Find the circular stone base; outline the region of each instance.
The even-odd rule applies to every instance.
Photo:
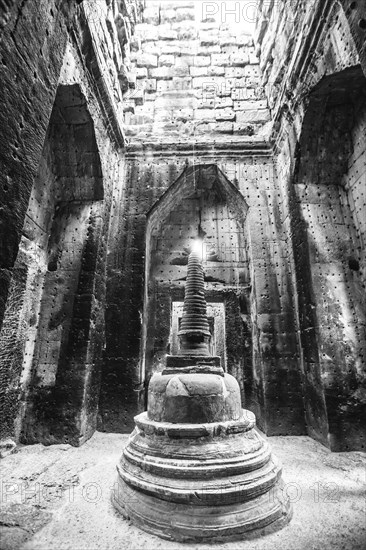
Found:
[[[194,506],[169,502],[137,491],[129,486],[119,477],[117,487],[112,494],[112,502],[115,507],[125,518],[130,520],[141,529],[165,539],[184,542],[225,541],[258,537],[283,528],[290,521],[292,514],[291,505],[283,499],[282,481],[272,491],[247,502],[228,505],[214,506]]]
[[[233,539],[248,533],[253,539],[253,533],[262,534],[262,530],[281,528],[291,518],[291,507],[282,489],[281,468],[278,462],[271,454],[267,441],[255,429],[255,416],[248,411],[243,410],[240,420],[220,423],[183,425],[157,422],[149,419],[146,412],[135,417],[136,426],[117,466],[118,480],[112,495],[113,504],[122,514],[143,529],[164,538],[181,541],[219,539]]]

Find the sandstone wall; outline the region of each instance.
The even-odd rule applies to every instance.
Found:
[[[280,210],[283,223],[289,226],[292,236],[295,283],[298,297],[298,314],[301,333],[301,346],[306,417],[309,433],[337,450],[364,447],[365,434],[359,419],[364,415],[365,352],[364,237],[359,218],[365,218],[365,200],[360,188],[364,172],[363,154],[364,148],[364,119],[365,81],[362,71],[363,50],[358,40],[354,41],[348,24],[349,12],[345,13],[339,3],[327,2],[262,2],[261,16],[257,31],[258,48],[265,87],[274,120],[274,139],[281,192]]]
[[[351,33],[354,41],[356,45],[360,60],[361,65],[365,74],[366,74],[366,43],[365,39],[366,27],[366,5],[362,2],[349,2],[346,0],[339,0],[344,10],[345,15],[348,21]]]
[[[75,5],[65,12],[61,2],[39,2],[37,6],[19,1],[7,6],[2,14],[1,45],[2,54],[1,73],[1,102],[3,106],[0,116],[1,140],[1,224],[0,244],[1,248],[1,322],[3,317],[14,266],[31,189],[38,170],[45,135],[53,104],[67,38],[66,28],[74,14]],[[21,367],[4,356],[1,369],[2,379],[1,387],[5,433],[13,433],[13,422],[18,406],[18,386]],[[9,306],[12,310],[13,323],[6,331],[6,337],[8,341],[16,337],[18,318],[17,310],[21,307],[24,281],[24,274],[14,272],[15,280],[23,279],[23,283],[19,282],[18,290]]]
[[[262,2],[254,41],[236,36],[227,21],[200,19],[193,4],[149,2],[130,57],[137,74],[136,89],[127,100],[125,118],[133,164],[127,174],[126,205],[129,225],[119,251],[132,247],[131,258],[124,256],[123,283],[111,290],[111,298],[116,304],[123,295],[123,306],[113,306],[112,324],[117,323],[117,312],[123,308],[127,317],[122,322],[130,327],[125,340],[107,347],[108,374],[118,393],[125,393],[126,408],[122,411],[117,396],[112,407],[110,400],[102,411],[103,424],[117,427],[119,415],[124,413],[127,421],[132,407],[130,387],[137,393],[134,401],[142,407],[145,379],[143,342],[140,346],[132,335],[153,333],[148,369],[158,368],[169,343],[169,312],[174,289],[172,269],[161,265],[160,276],[167,289],[156,291],[159,268],[148,281],[155,294],[152,327],[144,329],[144,309],[150,289],[142,295],[144,267],[138,258],[144,254],[145,215],[162,193],[176,180],[183,166],[182,155],[188,157],[188,164],[215,162],[238,186],[249,206],[246,240],[250,265],[250,307],[246,309],[247,323],[243,319],[235,349],[240,360],[236,369],[247,405],[256,412],[261,426],[269,433],[309,433],[334,449],[363,446],[359,421],[362,408],[362,353],[364,304],[356,305],[362,286],[360,275],[349,265],[362,267],[358,216],[350,213],[349,202],[356,195],[358,212],[364,208],[360,193],[340,190],[362,176],[362,160],[353,168],[352,140],[359,142],[363,119],[355,120],[364,84],[359,72],[360,52],[352,37],[346,14],[338,3]],[[263,147],[266,142],[274,145],[275,163],[266,182],[257,173],[248,185],[248,168],[252,165],[254,144]],[[173,240],[180,224],[168,221],[165,230]],[[356,92],[339,95],[342,85],[347,79]],[[239,131],[239,120],[254,123],[251,130]],[[245,355],[242,347],[246,325],[250,351]],[[340,77],[317,90],[318,84],[338,73]],[[327,86],[335,89],[328,110],[324,99],[329,93]],[[206,84],[210,82],[215,98],[206,98]],[[340,327],[336,339],[329,338],[333,326]],[[128,386],[130,369],[136,373],[133,386]],[[342,308],[333,304],[338,294],[343,296]],[[253,197],[247,197],[242,181],[252,189]],[[225,120],[217,118],[222,112],[236,118]],[[269,120],[249,120],[265,113]],[[343,253],[345,257],[337,263],[332,258]],[[249,73],[251,65],[255,70],[254,80]],[[344,109],[337,109],[337,102],[344,103]],[[228,368],[234,368],[235,361],[228,361]],[[117,372],[126,356],[126,366]],[[350,175],[342,181],[350,165]],[[269,145],[265,155],[271,156]]]
[[[270,126],[270,113],[260,85],[260,71],[251,33],[239,24],[235,25],[235,17],[228,16],[225,23],[219,11],[214,18],[207,15],[201,2],[167,2],[149,1],[143,15],[142,23],[136,26],[136,33],[132,46],[131,71],[136,74],[136,89],[126,96],[125,112],[126,132],[133,140],[150,141],[163,141],[173,138],[179,141],[192,142],[207,141],[208,137],[217,140],[235,138],[263,140],[268,135]],[[238,15],[242,18],[242,10]]]
[[[288,238],[281,227],[276,203],[278,190],[274,168],[270,156],[227,155],[222,152],[213,157],[203,153],[193,156],[195,165],[216,165],[238,190],[249,207],[245,227],[238,236],[241,241],[238,251],[230,240],[230,217],[223,219],[219,226],[215,226],[217,215],[211,220],[230,254],[240,253],[245,262],[237,264],[235,258],[213,264],[206,262],[208,300],[226,301],[226,326],[227,368],[240,380],[245,405],[256,412],[260,425],[270,433],[305,433],[293,293],[287,247]],[[110,237],[110,262],[107,292],[107,342],[105,371],[102,384],[101,415],[103,429],[114,430],[128,429],[132,423],[132,413],[139,404],[143,407],[144,392],[151,370],[158,369],[164,354],[168,349],[171,318],[171,301],[183,299],[180,280],[186,267],[169,263],[170,242],[181,243],[179,251],[184,253],[183,240],[188,242],[196,229],[194,225],[195,212],[188,213],[188,202],[178,197],[173,206],[162,214],[166,238],[161,246],[159,259],[152,271],[148,270],[144,281],[145,261],[149,262],[145,239],[147,216],[150,210],[177,179],[192,159],[191,152],[166,154],[158,151],[142,154],[137,151],[129,153],[126,168],[127,185],[122,202],[118,206],[125,215],[118,216],[119,221]],[[150,308],[148,321],[145,316],[144,297]],[[147,351],[139,338],[148,335]],[[153,239],[147,238],[148,246],[152,245]],[[218,200],[217,209],[224,207]],[[146,378],[142,363],[145,359]]]
[[[2,83],[1,92],[3,105],[0,136],[2,161],[1,182],[2,203],[0,244],[1,248],[1,374],[2,436],[22,437],[24,441],[67,441],[77,445],[89,438],[95,428],[99,394],[101,362],[104,343],[105,266],[112,199],[115,188],[124,184],[120,180],[120,171],[123,164],[122,94],[129,85],[126,68],[129,41],[139,14],[139,2],[69,2],[40,2],[19,2],[2,7],[1,19]]]
[[[206,282],[208,300],[224,308],[227,370],[239,380],[245,406],[256,413],[259,426],[269,434],[309,434],[335,450],[364,449],[365,381],[365,86],[364,7],[359,3],[296,0],[258,1],[259,17],[253,38],[245,20],[236,25],[220,11],[204,18],[199,1],[147,2],[142,15],[140,1],[68,2],[26,2],[4,3],[1,9],[1,98],[5,106],[0,115],[1,174],[0,281],[0,387],[4,425],[2,435],[30,441],[83,443],[96,429],[129,432],[135,413],[146,406],[146,387],[151,373],[159,369],[171,343],[172,303],[182,301],[185,262],[199,212],[207,235]],[[217,175],[200,187],[191,176],[199,165]],[[160,223],[151,224],[155,212],[159,212]]]

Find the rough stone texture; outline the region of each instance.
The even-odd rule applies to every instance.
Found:
[[[110,241],[112,268],[107,290],[111,306],[107,319],[106,371],[102,383],[102,401],[100,409],[105,429],[118,431],[132,425],[133,390],[141,391],[154,371],[162,370],[170,336],[170,304],[172,300],[182,300],[187,253],[197,232],[200,201],[193,193],[195,184],[204,199],[201,215],[202,227],[206,234],[207,257],[204,261],[207,301],[224,302],[226,311],[226,339],[228,372],[238,379],[245,406],[255,412],[261,428],[278,433],[303,433],[305,429],[295,321],[292,298],[293,293],[287,256],[285,236],[276,207],[276,176],[271,159],[264,155],[253,158],[227,158],[223,151],[217,159],[219,171],[203,153],[194,157],[197,167],[184,172],[186,159],[190,160],[190,151],[185,151],[185,158],[181,158],[178,152],[164,156],[147,152],[131,154],[126,175],[128,183],[124,197],[125,218],[121,218]],[[268,397],[275,400],[275,406],[265,407],[264,385],[268,387]],[[143,305],[143,285],[144,267],[149,275],[145,280],[147,299]],[[131,375],[132,366],[138,364],[141,348],[144,359],[142,365]],[[219,176],[217,184],[212,187],[209,179]],[[135,333],[143,335],[142,349]],[[148,221],[146,230],[146,215],[155,204]],[[124,338],[118,336],[123,330]]]
[[[329,2],[285,2],[261,3],[261,15],[256,35],[264,84],[274,120],[274,140],[280,186],[279,209],[282,222],[292,234],[292,251],[290,255],[298,298],[297,314],[301,338],[301,357],[307,426],[309,433],[335,450],[365,449],[366,428],[358,423],[365,414],[365,249],[363,220],[365,216],[364,178],[365,124],[364,106],[366,87],[364,57],[364,46],[359,43],[364,9],[359,3],[348,3],[345,13],[340,5]],[[355,23],[356,16],[361,24],[356,32]],[[278,36],[286,36],[287,40],[278,40]],[[347,19],[354,21],[349,28]]]
[[[117,491],[114,483],[116,472],[115,465],[128,439],[126,435],[96,433],[83,447],[76,448],[69,445],[55,445],[47,447],[36,445],[20,447],[16,453],[6,457],[2,462],[2,516],[1,539],[4,550],[57,550],[61,548],[86,550],[97,547],[101,550],[141,548],[160,548],[164,550],[187,549],[187,545],[172,541],[164,541],[137,528],[130,521],[124,520],[114,512],[110,499],[112,491]],[[365,455],[359,452],[333,453],[323,446],[307,437],[270,437],[268,440],[274,452],[280,459],[286,472],[286,489],[294,507],[294,518],[283,530],[254,540],[222,543],[218,546],[224,550],[279,550],[305,550],[310,547],[316,550],[332,548],[336,550],[363,550],[366,533],[364,524],[365,508],[363,489],[364,485]],[[29,516],[25,534],[20,519],[26,515],[20,510],[27,507],[36,511]],[[194,550],[209,550],[213,545],[200,543],[188,545]],[[35,520],[42,515],[47,518],[47,524],[37,532],[40,523]],[[15,539],[14,530],[19,533]]]
[[[204,6],[194,1],[188,3],[183,11],[179,2],[171,3],[150,1],[143,14],[142,23],[136,26],[136,35],[141,46],[131,57],[132,67],[146,67],[147,79],[141,74],[136,89],[125,96],[132,110],[128,109],[125,116],[126,134],[136,141],[174,140],[187,141],[206,141],[208,136],[216,139],[223,133],[232,134],[234,139],[248,140],[248,135],[238,127],[224,127],[222,122],[229,121],[251,125],[250,141],[263,133],[269,133],[263,126],[269,120],[269,113],[260,83],[259,66],[251,36],[237,25],[233,25],[233,18],[223,21],[220,12],[207,23],[204,19]],[[245,103],[238,113],[231,108],[234,95]],[[222,105],[221,95],[227,98],[226,105]]]
[[[221,420],[238,420],[241,414],[240,387],[234,378],[227,374],[223,376],[206,373],[201,374],[198,369],[198,373],[188,374],[178,374],[169,375],[157,373],[151,379],[148,392],[149,414],[151,419],[158,422],[163,420],[167,422],[182,423],[186,422],[191,424],[213,422]]]
[[[18,1],[12,6],[6,4],[1,6],[2,19],[1,40],[2,61],[1,66],[1,102],[3,106],[0,117],[1,180],[0,275],[0,321],[2,325],[10,284],[14,287],[13,297],[8,297],[12,305],[12,320],[8,338],[16,338],[18,319],[17,311],[21,308],[22,294],[25,282],[24,266],[14,270],[24,219],[33,182],[37,172],[48,121],[50,116],[67,39],[66,25],[70,22],[75,10],[74,2],[65,13],[61,2],[41,2],[41,10],[33,9],[31,4]],[[21,367],[5,360],[1,369],[1,395],[4,408],[2,415],[5,435],[12,435],[14,416],[17,412],[18,382]]]
[[[255,412],[260,427],[269,434],[310,434],[333,449],[364,448],[366,434],[360,421],[365,415],[365,160],[365,2],[285,0],[258,2],[259,20],[253,37],[233,31],[232,19],[199,21],[193,2],[163,2],[160,12],[155,2],[147,2],[142,23],[140,2],[77,2],[4,0],[0,5],[1,90],[0,139],[1,172],[0,253],[0,357],[1,437],[52,442],[70,437],[76,445],[92,434],[98,416],[100,429],[130,432],[133,416],[146,405],[146,384],[153,373],[164,369],[162,358],[171,345],[170,308],[183,299],[181,272],[199,204],[184,194],[192,180],[175,193],[176,207],[167,203],[161,213],[163,223],[154,236],[155,250],[146,246],[147,215],[189,165],[216,165],[238,191],[238,210],[231,209],[227,185],[223,194],[202,190],[207,207],[201,211],[214,243],[206,264],[208,303],[225,305],[226,370],[237,378],[246,407]],[[52,133],[58,118],[70,113],[73,124],[60,125],[61,133]],[[237,222],[239,209],[246,212],[245,224]]]
[[[17,2],[12,6],[0,6],[6,22],[1,36],[3,105],[1,127],[2,182],[1,245],[1,354],[0,358],[2,423],[1,437],[14,436],[29,441],[72,441],[76,446],[89,437],[95,429],[102,353],[104,341],[104,315],[101,306],[105,299],[104,271],[109,221],[113,192],[123,160],[120,151],[124,141],[121,123],[123,86],[119,79],[127,41],[121,30],[123,16],[134,26],[134,10],[128,15],[122,5],[118,11],[116,2],[91,4],[72,2],[66,9],[63,3],[38,1],[34,3]]]
[[[243,416],[239,421],[225,422],[209,422],[202,424],[176,424],[150,421],[149,411],[136,417],[136,427],[118,465],[117,491],[112,495],[112,501],[117,510],[126,518],[131,520],[142,529],[166,539],[186,542],[240,540],[259,534],[264,535],[284,527],[292,517],[292,508],[281,479],[281,466],[271,454],[268,444],[253,428],[256,419],[253,414],[243,410]],[[201,434],[198,430],[208,430],[208,437]],[[205,373],[204,378],[209,379],[211,375]],[[226,427],[231,423],[231,430]]]

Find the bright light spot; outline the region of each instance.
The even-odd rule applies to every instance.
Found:
[[[203,243],[202,239],[198,238],[196,238],[193,243],[192,248],[192,252],[193,252],[199,255],[199,256],[202,261],[203,255]]]

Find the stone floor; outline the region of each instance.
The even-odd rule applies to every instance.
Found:
[[[116,474],[115,465],[127,440],[126,435],[96,433],[81,449],[63,445],[47,447],[40,445],[26,446],[1,461],[2,484],[0,533],[2,550],[100,550],[145,549],[175,550],[184,548],[206,550],[213,545],[204,544],[190,545],[171,542],[144,533],[116,514],[110,503],[110,492],[113,488]],[[281,531],[256,539],[214,545],[218,549],[269,550],[366,549],[366,508],[365,499],[366,473],[366,454],[357,452],[334,454],[308,437],[271,437],[272,449],[283,462],[286,489],[293,502],[294,515],[290,524]]]

